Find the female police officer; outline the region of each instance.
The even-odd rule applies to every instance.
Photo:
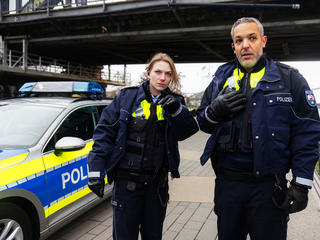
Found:
[[[165,217],[166,205],[169,197],[168,192],[168,170],[173,178],[179,178],[178,166],[180,161],[177,141],[184,140],[199,130],[197,124],[186,107],[183,97],[172,92],[168,86],[176,87],[180,82],[172,59],[167,54],[159,53],[153,56],[146,69],[148,79],[139,87],[131,87],[122,89],[109,106],[105,108],[93,136],[94,142],[93,148],[88,157],[89,177],[89,188],[100,197],[103,196],[105,169],[110,183],[114,180],[114,185],[111,203],[114,209],[113,214],[113,238],[117,240],[124,240],[137,239],[140,230],[142,239],[161,239],[163,222]]]

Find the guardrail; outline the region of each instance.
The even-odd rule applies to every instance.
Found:
[[[89,79],[93,81],[107,81],[105,82],[111,81],[120,85],[124,85],[126,81],[130,81],[131,77],[130,73],[125,73],[118,71],[114,71],[110,69],[104,69],[103,66],[94,66],[81,64],[59,59],[44,57],[32,54],[28,54],[28,56],[24,56],[22,52],[12,50],[8,50],[6,54],[0,54],[0,65],[10,68],[15,68],[26,71],[35,71],[40,72],[53,73],[70,76]]]

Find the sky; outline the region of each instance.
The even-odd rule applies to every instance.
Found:
[[[181,79],[182,91],[185,94],[195,93],[203,91],[208,85],[212,79],[212,75],[214,74],[217,69],[222,63],[193,63],[189,64],[176,64],[177,73],[181,73],[185,76]],[[300,73],[304,76],[308,83],[311,89],[320,88],[320,77],[316,70],[320,69],[320,61],[306,61],[302,62],[282,62],[299,70]],[[127,72],[131,74],[132,85],[136,85],[140,80],[140,75],[144,72],[147,65],[140,64],[138,65],[127,65]],[[123,71],[123,65],[112,65],[111,69]],[[313,90],[320,104],[320,89],[318,90]]]

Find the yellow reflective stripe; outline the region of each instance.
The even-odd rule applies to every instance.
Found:
[[[157,107],[157,111],[156,109],[157,115],[157,119],[160,120],[164,120],[163,111],[162,106],[160,105],[155,106]]]
[[[223,87],[224,88],[228,85],[228,81],[227,79]]]
[[[147,100],[143,100],[140,104],[141,104],[145,118],[146,119],[148,119],[150,116],[150,109],[151,105]]]
[[[42,159],[43,158],[38,158],[33,160],[22,163],[10,168],[6,169],[0,171],[0,186],[3,186],[16,181],[24,178],[37,173],[44,171],[45,169]]]
[[[151,113],[150,111],[151,103],[150,103],[145,99],[140,103],[142,108],[143,114],[145,119],[147,119],[149,118]],[[159,120],[164,120],[163,111],[161,104],[156,106],[157,118]],[[136,112],[133,112],[132,115],[134,117],[136,117]],[[141,108],[139,107],[136,111],[140,110]]]
[[[235,86],[237,92],[240,88],[239,83],[241,79],[242,79],[244,75],[239,68],[236,68],[235,70],[234,68],[233,75],[235,78]]]
[[[12,166],[25,160],[27,157],[29,153],[30,152],[25,152],[27,153],[21,154],[16,156],[1,160],[0,163],[0,169],[6,168],[10,166]]]
[[[47,155],[43,157],[45,163],[46,169],[49,169],[56,166],[69,161],[76,158],[81,157],[88,154],[91,149],[92,149],[93,141],[89,141],[91,142],[86,143],[86,145],[83,149],[75,151],[65,151],[60,153],[62,154],[58,155],[54,154],[54,153]]]
[[[86,195],[90,193],[91,192],[89,188],[87,186],[85,189],[81,190],[70,196],[62,200],[51,206],[46,209],[45,210],[45,217],[47,217],[51,215],[64,207],[72,203]]]
[[[251,76],[250,79],[250,84],[251,88],[255,88],[260,80],[261,80],[265,73],[265,66],[264,68],[259,71],[260,72],[253,73],[249,76]]]
[[[45,212],[45,216],[46,218],[51,215],[58,211],[64,207],[74,202],[92,192],[91,191],[88,187],[85,188],[75,193],[68,197],[63,199],[51,206],[44,210]],[[105,179],[105,184],[108,184],[107,177]]]
[[[265,66],[264,68],[259,71],[260,72],[252,73],[250,75],[250,84],[251,88],[255,88],[260,80],[261,80],[265,73]],[[235,68],[233,72],[234,79],[235,81],[235,86],[237,92],[240,88],[239,83],[239,81],[243,78],[244,74],[239,68]],[[228,78],[223,87],[224,88],[228,85],[230,85],[230,83],[228,83],[229,79]]]

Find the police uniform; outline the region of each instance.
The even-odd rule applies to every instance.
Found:
[[[149,89],[149,80],[140,86],[122,89],[109,106],[105,108],[93,136],[94,140],[93,148],[88,157],[89,178],[104,178],[104,171],[106,170],[109,182],[114,180],[114,185],[111,203],[114,209],[113,221],[113,238],[119,240],[138,239],[138,233],[141,232],[142,239],[161,239],[163,222],[165,217],[167,202],[169,198],[168,191],[168,170],[173,178],[180,177],[178,169],[180,161],[177,141],[184,140],[199,130],[197,123],[186,107],[182,96],[171,92],[168,88],[161,93],[160,98],[166,94],[173,95],[180,103],[180,107],[176,113],[170,115],[165,113],[161,105],[157,104],[159,100],[151,95]]]
[[[318,145],[320,129],[317,107],[313,94],[306,81],[298,71],[286,65],[277,63],[263,55],[259,60],[251,73],[246,72],[236,59],[219,67],[212,81],[205,91],[200,107],[197,112],[197,117],[200,129],[212,135],[208,140],[201,159],[202,166],[210,158],[217,177],[215,188],[215,212],[218,217],[218,225],[219,239],[246,239],[246,235],[250,233],[251,239],[286,239],[288,213],[274,206],[272,201],[274,197],[275,181],[284,181],[286,173],[291,169],[295,183],[310,189],[312,184],[314,168],[318,158]],[[241,91],[247,98],[244,109],[233,116],[230,121],[217,122],[209,115],[208,106],[218,95],[221,90],[227,87],[231,91]]]

